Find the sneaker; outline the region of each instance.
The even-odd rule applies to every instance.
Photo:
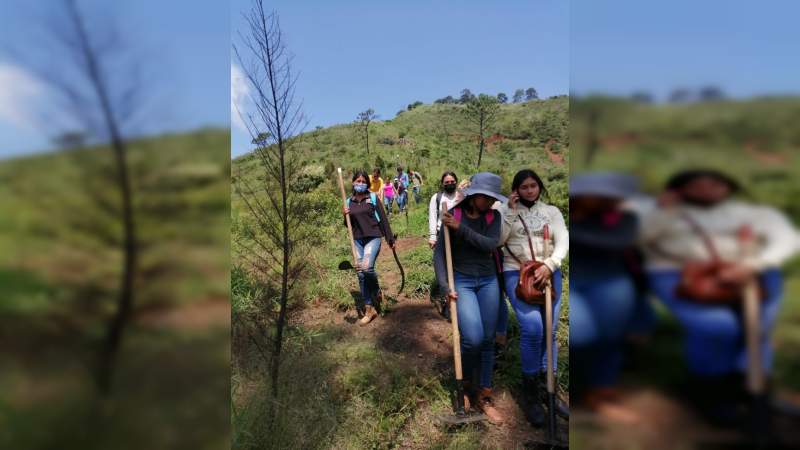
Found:
[[[365,305],[365,311],[363,316],[359,322],[362,326],[368,324],[378,315],[376,309],[371,305]]]

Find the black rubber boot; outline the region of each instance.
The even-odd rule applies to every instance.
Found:
[[[546,418],[544,409],[542,405],[542,398],[546,398],[546,392],[540,392],[541,387],[536,376],[523,375],[524,409],[526,418],[532,426],[538,428],[542,427],[545,423]]]
[[[547,390],[547,381],[546,370],[538,374],[537,378],[540,388],[541,395],[540,402],[544,405],[549,405],[549,396]],[[556,415],[565,419],[569,419],[570,414],[569,407],[565,404],[556,396],[555,401],[555,413]]]

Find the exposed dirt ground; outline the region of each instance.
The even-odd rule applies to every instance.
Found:
[[[327,303],[321,302],[309,306],[296,318],[311,329],[327,326],[347,327],[353,337],[375,343],[383,350],[399,356],[420,370],[452,377],[452,341],[451,324],[439,315],[434,306],[426,298],[413,298],[403,294],[395,297],[400,281],[399,270],[380,270],[381,267],[395,267],[391,251],[387,246],[383,246],[377,262],[380,281],[385,297],[393,300],[392,304],[384,305],[384,314],[366,326],[359,326],[355,309],[345,312],[337,311]],[[517,402],[517,394],[501,387],[495,391],[495,402],[506,418],[506,422],[501,426],[486,425],[483,443],[491,448],[532,448],[530,444],[544,440],[544,430],[534,430],[527,422]],[[432,426],[433,414],[424,404],[417,404],[418,412],[405,427],[409,429],[417,429]],[[408,250],[428,243],[422,238],[399,239],[396,248],[399,255]],[[562,436],[567,437],[568,424],[562,421],[559,425]],[[418,448],[409,441],[400,441],[401,448]]]

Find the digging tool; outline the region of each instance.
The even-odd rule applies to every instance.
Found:
[[[404,270],[401,264],[396,251],[393,247],[392,251],[394,259],[397,265],[401,275],[401,285],[399,290],[397,294],[398,296],[403,291],[405,283],[405,275]]]
[[[554,328],[553,319],[553,312],[552,277],[546,281],[545,292],[545,316],[546,348],[547,363],[546,364],[546,380],[548,396],[548,431],[547,435],[548,443],[554,447],[564,445],[557,441],[556,432],[556,408],[555,385],[555,368],[553,362],[553,332]],[[549,253],[549,228],[546,224],[543,229],[544,251],[545,258]]]
[[[349,214],[346,214],[345,218],[349,236],[350,244],[353,257],[353,261],[356,266],[358,266],[358,253],[355,244],[353,234],[352,226]],[[344,208],[347,207],[347,197],[345,192],[343,180],[342,175],[342,169],[338,167],[338,179]],[[340,266],[341,269],[341,263]]]
[[[767,442],[769,423],[769,410],[767,398],[765,378],[763,371],[760,343],[761,335],[761,318],[759,289],[757,276],[755,276],[745,284],[742,299],[742,308],[744,319],[747,361],[747,371],[746,376],[747,390],[752,399],[751,412],[752,439],[757,448],[764,448]],[[744,256],[748,256],[754,254],[754,236],[751,228],[744,226],[739,231],[739,238]]]
[[[459,330],[456,302],[449,301],[453,339],[453,349],[456,389],[454,405],[454,415],[442,416],[438,418],[439,422],[446,425],[454,426],[477,422],[481,422],[489,419],[483,414],[468,414],[465,409],[464,400],[464,391]],[[448,284],[450,291],[454,293],[455,287],[452,260],[452,256],[449,230],[447,226],[443,224],[444,232],[444,239]],[[445,204],[442,205],[442,215],[447,212],[447,208]]]

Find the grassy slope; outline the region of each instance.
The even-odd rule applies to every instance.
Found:
[[[229,341],[225,308],[216,308],[215,317],[204,317],[200,305],[227,300],[229,289],[229,132],[225,130],[203,130],[191,133],[150,138],[132,142],[131,157],[140,211],[139,222],[140,238],[148,244],[142,256],[143,267],[161,267],[138,291],[137,311],[150,310],[150,315],[139,320],[126,335],[115,392],[102,410],[97,410],[89,372],[94,354],[93,346],[113,297],[77,292],[74,282],[100,274],[116,284],[118,254],[65,225],[66,214],[77,212],[92,217],[97,211],[88,205],[79,187],[81,177],[74,165],[106,162],[108,153],[105,149],[39,155],[0,162],[0,342],[5,342],[0,350],[0,428],[12,433],[0,433],[0,448],[227,448],[229,432],[226,418]],[[189,307],[197,314],[190,318],[169,312]],[[183,432],[193,428],[192,437]]]
[[[244,346],[233,349],[246,363],[234,366],[234,390],[239,410],[234,421],[235,443],[242,448],[251,448],[263,437],[280,435],[284,446],[314,445],[324,449],[327,442],[336,442],[336,448],[384,448],[403,442],[426,448],[468,448],[479,443],[485,435],[472,428],[448,435],[419,423],[432,409],[442,412],[449,408],[446,380],[418,371],[367,340],[347,336],[347,328],[311,329],[295,324],[290,333],[284,378],[317,380],[303,385],[310,390],[302,391],[292,383],[285,386],[284,403],[298,406],[285,413],[320,422],[311,439],[287,420],[269,432],[256,420],[263,408],[263,369],[259,369],[258,357]],[[351,291],[358,291],[354,276],[335,269],[338,262],[349,257],[349,249],[341,222],[339,193],[332,171],[339,165],[347,172],[355,167],[370,168],[384,161],[384,173],[399,164],[419,169],[426,180],[423,192],[426,205],[443,169],[455,170],[462,179],[473,173],[477,157],[477,143],[459,124],[458,105],[423,105],[388,121],[378,122],[371,129],[371,154],[367,157],[357,131],[346,124],[312,132],[298,139],[296,149],[308,163],[306,173],[318,174],[324,182],[307,197],[319,207],[314,223],[324,238],[321,245],[309,255],[314,274],[301,284],[299,307],[306,301],[322,301],[342,311],[352,307]],[[496,128],[489,131],[503,135],[505,141],[489,145],[480,168],[502,174],[507,192],[514,172],[523,167],[533,167],[543,176],[551,194],[551,201],[565,210],[567,164],[559,165],[548,160],[543,144],[552,136],[561,136],[561,148],[551,148],[569,161],[567,141],[568,99],[562,98],[503,106]],[[430,251],[423,245],[404,251],[401,256],[406,272],[406,293],[416,300],[426,301],[433,276]],[[425,238],[427,234],[427,211],[412,204],[408,218],[392,216],[392,228],[402,238]],[[512,325],[509,361],[498,370],[498,385],[507,387],[519,384],[518,330]],[[255,180],[257,161],[247,154],[233,161],[233,175]],[[566,306],[564,301],[559,339],[562,351],[561,385],[568,384]],[[245,288],[232,298],[235,315],[252,307],[253,293]],[[392,381],[391,389],[374,391],[366,380],[382,380],[388,375]],[[235,194],[232,203],[233,224],[247,215]],[[377,423],[364,429],[364,416]],[[406,402],[411,397],[426,400],[419,404]],[[402,135],[407,141],[406,145],[382,143],[400,141]],[[394,271],[394,267],[379,268],[379,271]],[[501,444],[483,441],[489,447]],[[246,285],[244,274],[236,273]],[[234,253],[234,266],[239,261]]]

